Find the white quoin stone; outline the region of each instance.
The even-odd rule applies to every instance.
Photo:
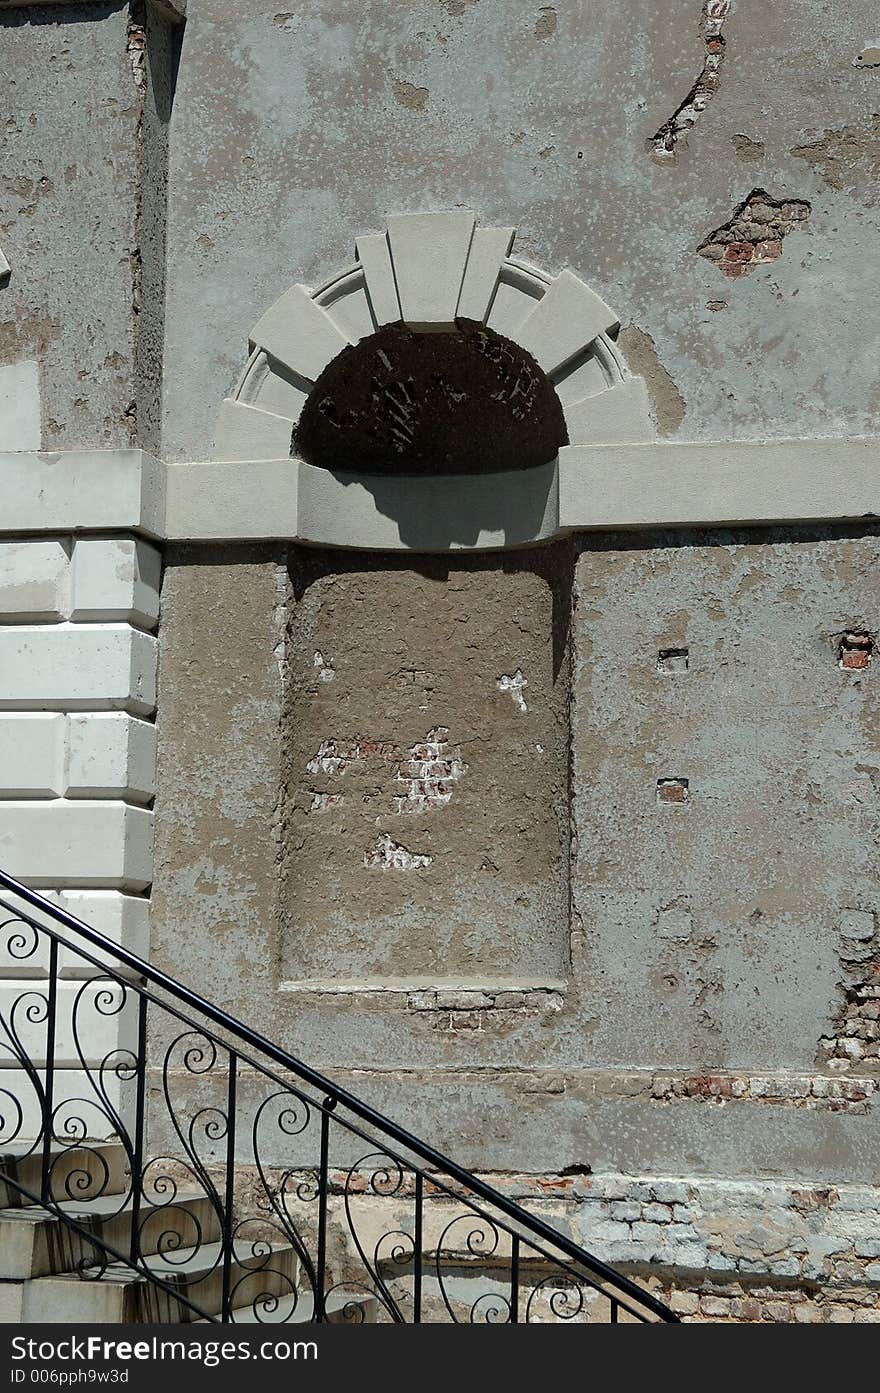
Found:
[[[475,220],[472,212],[461,210],[442,212],[398,215],[388,218],[388,232],[403,320],[413,328],[452,328],[454,323]]]
[[[479,321],[485,321],[497,287],[502,262],[511,250],[516,230],[512,228],[478,228],[474,229],[457,308],[458,317]]]
[[[214,456],[219,460],[249,460],[286,458],[291,454],[294,420],[290,417],[275,414],[262,408],[227,399],[222,404],[215,435]]]
[[[39,450],[41,445],[41,404],[39,366],[37,362],[31,360],[0,366],[0,450],[17,451]]]
[[[68,548],[59,540],[21,540],[0,543],[0,624],[13,623],[58,622],[64,617],[67,598],[69,557]]]
[[[126,710],[139,715],[152,714],[156,705],[157,644],[155,638],[125,625],[63,625],[49,627],[29,626],[0,628],[0,709]]]
[[[123,713],[101,714],[90,713],[68,717],[66,796],[73,798],[119,798],[138,803],[148,803],[155,793],[157,733],[154,725]]]
[[[570,440],[589,439],[592,444],[638,442],[654,439],[656,433],[651,416],[647,388],[643,379],[635,378],[607,390],[564,406],[564,415]]]
[[[583,282],[571,272],[563,271],[550,285],[546,293],[521,325],[516,337],[519,344],[529,352],[548,374],[556,371],[582,350],[599,335],[616,327],[619,321],[606,304]]]
[[[117,944],[144,959],[149,955],[149,899],[112,890],[60,890],[43,888],[41,895]],[[26,930],[20,922],[13,922],[0,931],[0,979],[47,976],[49,961],[49,943],[47,934],[39,936],[34,953],[28,951],[33,945],[32,930]],[[97,947],[77,938],[74,932],[58,925],[57,921],[22,902],[20,907],[30,918],[58,929],[72,945],[80,942],[83,950],[100,964],[119,967],[118,960]],[[95,967],[74,950],[62,948],[59,957],[59,969],[62,976],[72,979],[93,977]],[[9,897],[13,905],[20,904],[16,897]]]
[[[364,271],[367,293],[376,327],[401,320],[401,311],[387,233],[366,234],[356,239],[356,252]]]
[[[82,1118],[86,1124],[88,1137],[93,1140],[112,1139],[116,1134],[115,1124],[100,1107],[90,1077],[80,1068],[58,1068],[54,1074],[53,1085],[56,1119],[56,1132],[62,1136],[66,1118]],[[21,1138],[38,1138],[42,1131],[41,1096],[22,1070],[15,1073],[15,1096],[22,1109]],[[121,1117],[129,1133],[134,1125],[135,1094],[131,1083],[121,1082],[112,1069],[105,1072],[104,1086],[111,1105]],[[38,1081],[45,1086],[43,1070],[37,1070]],[[16,1283],[0,1283],[0,1293],[5,1288]],[[3,1087],[3,1071],[0,1071],[0,1091]],[[0,1108],[5,1101],[0,1094]]]
[[[55,1021],[55,1037],[53,1057],[56,1068],[63,1070],[81,1065],[74,1035],[74,1018],[78,1027],[79,1038],[88,1064],[98,1064],[115,1048],[131,1048],[135,1042],[137,1003],[131,992],[125,1002],[123,986],[105,979],[93,984],[58,982]],[[40,997],[45,1001],[48,984],[36,980],[30,989],[20,979],[0,983],[0,1014],[16,1026],[22,1043],[32,1063],[40,1067],[46,1063],[47,1024],[45,1019],[28,1020],[29,1008],[37,1015],[45,1017],[45,1006],[40,1006]],[[94,1090],[90,1089],[86,1097],[94,1097]],[[1,1086],[5,1071],[0,1071]]]
[[[105,621],[127,622],[150,630],[158,622],[161,575],[161,555],[157,548],[145,541],[128,538],[112,539],[80,539],[75,544],[72,562],[72,597],[71,618],[77,621]]]
[[[142,531],[154,536],[162,536],[164,521],[164,465],[139,449],[118,450],[0,453],[0,478],[2,482],[2,526],[20,531],[61,532],[84,530],[123,532]]]
[[[76,802],[57,800],[50,803],[12,801],[0,803],[0,864],[11,875],[31,886],[107,888],[143,892],[152,881],[152,813],[120,802]]]
[[[32,713],[0,714],[0,798],[53,798],[61,796],[64,790],[65,716],[34,712]]]
[[[305,287],[297,285],[289,289],[262,317],[252,331],[251,342],[301,376],[313,382],[333,358],[349,345],[350,341],[329,316],[313,299]]]

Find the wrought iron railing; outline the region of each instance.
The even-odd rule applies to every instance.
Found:
[[[391,1322],[675,1321],[677,1317],[644,1287],[595,1258],[554,1227],[229,1015],[1,871],[0,886],[16,900],[0,899],[0,953],[24,979],[0,1014],[0,1044],[7,1067],[0,1071],[0,1181],[19,1203],[41,1204],[67,1227],[73,1269],[85,1278],[136,1274],[153,1299],[152,1319],[277,1322],[374,1319]],[[113,1174],[105,1141],[124,1149],[123,1180]]]

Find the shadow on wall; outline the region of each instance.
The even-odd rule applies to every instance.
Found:
[[[535,541],[556,531],[558,519],[558,479],[556,458],[549,463],[514,473],[464,476],[450,489],[448,475],[430,479],[411,477],[409,490],[401,476],[361,476],[356,480],[337,473],[335,477],[344,488],[361,487],[370,493],[377,511],[396,522],[401,542],[415,549],[440,551],[457,547],[534,545]]]

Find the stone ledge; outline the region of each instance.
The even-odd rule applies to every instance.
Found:
[[[178,541],[286,541],[353,549],[425,552],[501,550],[543,543],[577,531],[856,522],[880,518],[880,439],[834,439],[608,444],[562,447],[558,460],[533,469],[482,476],[439,475],[423,478],[334,474],[291,458],[162,464],[141,451],[67,452],[56,454],[0,454],[0,474],[6,503],[1,531],[6,535],[119,531]]]

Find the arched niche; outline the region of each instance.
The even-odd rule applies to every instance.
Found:
[[[592,289],[567,269],[555,277],[512,255],[514,229],[477,227],[473,212],[458,210],[390,216],[386,231],[356,238],[356,262],[316,289],[294,284],[259,319],[250,334],[250,355],[232,396],[223,403],[215,436],[214,459],[226,461],[291,460],[290,486],[297,494],[297,539],[322,545],[395,550],[487,549],[545,541],[558,534],[558,453],[572,446],[652,440],[655,434],[644,380],[630,373],[616,340],[618,318]],[[482,331],[485,340],[510,346],[557,402],[562,429],[546,436],[547,459],[527,450],[528,468],[415,468],[394,460],[393,441],[386,469],[374,458],[370,468],[345,467],[345,452],[316,460],[302,457],[297,434],[329,380],[344,383],[347,362],[365,362],[384,336],[400,345],[409,336],[447,335],[465,347]],[[439,347],[425,343],[416,357],[454,361],[452,343]],[[498,409],[490,383],[484,385],[487,416]],[[511,421],[509,435],[515,445],[517,425]],[[461,377],[461,363],[449,370]],[[529,422],[520,420],[524,439]]]

